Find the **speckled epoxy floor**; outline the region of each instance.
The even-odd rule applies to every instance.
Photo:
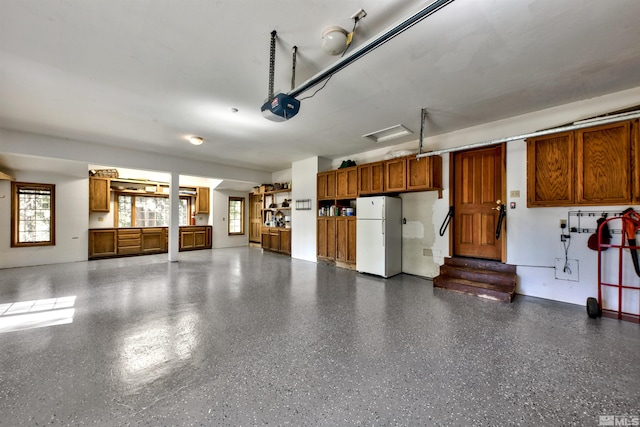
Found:
[[[329,266],[296,260],[249,247],[181,253],[179,263],[166,263],[166,255],[0,270],[0,304],[76,295],[72,323],[0,333],[0,426],[73,425],[148,425],[152,426],[211,425],[478,425],[597,426],[599,415],[640,414],[640,325],[608,319],[590,320],[583,307],[518,296],[511,305],[434,289],[430,281],[404,274],[385,280]]]

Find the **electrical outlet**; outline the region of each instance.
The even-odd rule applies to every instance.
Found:
[[[559,222],[560,228],[562,229],[566,228],[567,224],[567,220],[565,219],[560,219]]]

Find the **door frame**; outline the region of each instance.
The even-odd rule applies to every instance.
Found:
[[[449,156],[449,206],[455,206],[455,190],[456,186],[455,177],[455,155],[469,152],[476,151],[490,147],[501,146],[501,188],[500,192],[502,201],[506,206],[506,196],[507,192],[506,187],[507,176],[506,151],[506,142],[490,145],[466,150],[452,151]],[[500,262],[506,263],[507,253],[506,238],[507,234],[506,231],[508,219],[506,218],[502,225],[501,238],[501,251]],[[454,226],[451,225],[449,235],[449,252],[452,258],[458,256],[454,252],[455,243]]]

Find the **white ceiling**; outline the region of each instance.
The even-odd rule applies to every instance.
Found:
[[[154,0],[1,0],[0,5],[0,127],[50,135],[268,171],[289,169],[291,162],[317,155],[336,158],[381,147],[361,135],[401,123],[416,133],[387,145],[419,139],[421,107],[428,109],[427,134],[434,135],[634,87],[640,86],[640,0],[457,0],[334,75],[323,90],[301,103],[300,114],[285,123],[274,123],[263,118],[259,110],[268,94],[269,32],[278,30],[275,88],[288,93],[291,79],[291,46],[298,45],[296,86],[340,60],[320,51],[320,32],[330,24],[351,28],[350,16],[362,7],[369,14],[359,23],[348,55],[379,34],[425,7],[431,1],[329,0],[286,1]],[[201,147],[190,146],[184,136],[198,134],[207,140]],[[310,96],[317,87],[298,96]]]

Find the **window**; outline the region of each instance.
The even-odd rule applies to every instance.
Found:
[[[228,235],[244,235],[244,198],[240,197],[229,197],[228,212]]]
[[[39,184],[12,182],[12,233],[11,247],[55,245],[55,184]]]
[[[121,228],[132,227],[160,227],[169,225],[170,211],[169,200],[167,197],[155,196],[143,196],[120,194],[117,198],[117,226]],[[189,214],[190,210],[190,199],[181,197],[179,201],[179,226],[188,225]]]

